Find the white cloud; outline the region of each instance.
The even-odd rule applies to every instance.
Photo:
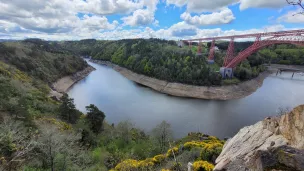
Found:
[[[129,16],[121,18],[121,20],[123,20],[125,25],[136,26],[143,26],[148,25],[154,23],[154,24],[158,24],[158,22],[159,21],[155,20],[154,14],[157,8],[158,0],[145,0],[144,2],[143,0],[143,5],[147,8],[143,9],[139,9],[133,12],[133,14]]]
[[[243,10],[249,8],[280,8],[286,6],[287,4],[285,0],[240,0],[240,9]]]
[[[200,13],[203,12],[211,12],[220,10],[232,4],[239,2],[239,0],[167,0],[166,2],[168,5],[172,4],[180,7],[186,5],[187,5],[187,11],[190,12]]]
[[[112,24],[109,23],[107,18],[103,16],[104,17],[96,16],[92,16],[84,15],[83,19],[81,20],[80,21],[81,26],[82,28],[86,28],[86,27],[93,31],[95,30],[108,29],[113,29],[118,25],[118,21],[114,20]]]
[[[187,11],[191,12],[195,12],[197,13],[213,11],[221,10],[223,8],[227,7],[227,6],[238,2],[240,0],[189,0],[187,4]]]
[[[244,33],[252,31],[263,31],[263,29],[256,29],[241,31],[232,30],[224,31],[219,28],[213,29],[200,29],[195,26],[214,24],[228,23],[234,19],[233,15],[227,6],[240,1],[238,0],[167,0],[167,4],[174,4],[178,6],[182,6],[187,5],[187,10],[182,16],[184,21],[175,24],[168,28],[154,30],[148,27],[137,29],[123,30],[124,25],[138,26],[154,24],[158,26],[158,22],[155,18],[155,14],[159,0],[64,0],[50,0],[46,1],[42,0],[0,0],[0,38],[24,39],[29,37],[40,38],[51,40],[76,40],[88,38],[105,39],[138,38],[146,38],[153,37],[169,39],[194,38],[199,37]],[[270,4],[260,0],[255,0],[251,2],[247,0],[241,0],[242,8],[253,7],[277,7],[281,5],[275,4],[273,0],[268,0]],[[122,20],[125,24],[121,24],[117,21],[110,22],[105,15],[109,14],[123,14]],[[286,29],[283,27],[276,26],[268,29]],[[204,11],[210,11],[215,13],[209,14],[200,14]],[[195,16],[191,12],[201,13]],[[78,17],[80,11],[82,17]]]
[[[301,14],[297,14],[300,12],[302,12],[302,10],[301,9],[294,11],[290,11],[286,14],[278,18],[279,23],[280,22],[293,23],[304,23],[304,16]]]
[[[227,8],[226,8],[219,12],[215,12],[210,14],[202,14],[198,16],[191,16],[191,14],[187,12],[186,12],[181,15],[181,19],[182,19],[189,24],[201,26],[204,25],[214,25],[223,24],[227,24],[233,21],[235,18],[231,10]]]
[[[253,33],[278,31],[282,31],[287,29],[282,25],[277,25],[267,26],[259,29],[239,30],[223,30],[219,28],[211,29],[200,29],[192,25],[190,25],[184,22],[179,22],[166,29],[154,30],[148,27],[141,29],[135,29],[125,30],[119,29],[109,30],[105,30],[101,32],[97,30],[93,31],[85,30],[88,28],[84,28],[81,30],[75,30],[71,32],[67,33],[63,33],[49,34],[38,32],[26,32],[18,31],[13,34],[10,29],[6,32],[0,33],[0,37],[4,39],[13,39],[36,38],[40,38],[48,40],[77,40],[91,38],[106,40],[128,39],[139,38],[157,38],[174,40],[183,39],[189,39],[209,37],[235,35]],[[0,23],[0,32],[2,32],[3,28],[2,26],[9,23]]]
[[[157,24],[157,20],[155,20],[154,15],[158,1],[159,0],[79,0],[50,0],[46,1],[36,0],[30,0],[26,1],[20,0],[1,0],[0,5],[0,21],[4,22],[14,23],[13,28],[11,25],[1,26],[7,30],[12,29],[17,30],[28,30],[28,32],[43,32],[51,34],[60,33],[66,33],[83,30],[84,31],[93,31],[109,29],[109,30],[113,29],[119,25],[118,20],[111,23],[108,20],[104,15],[109,14],[129,14],[135,12],[125,20],[131,25],[146,25],[150,23],[154,23]],[[79,12],[85,13],[82,19],[78,17]]]
[[[176,6],[181,7],[185,5],[187,6],[187,11],[190,12],[200,13],[203,12],[211,12],[221,10],[222,8],[226,8],[230,5],[236,4],[239,3],[240,5],[240,9],[243,10],[249,8],[280,8],[286,6],[287,4],[285,0],[166,0],[166,2],[169,6],[171,4]]]
[[[187,2],[187,0],[166,0],[167,5],[172,5],[170,4],[178,6],[179,7],[184,6]]]
[[[122,19],[126,25],[135,26],[149,25],[155,21],[154,16],[154,12],[152,12],[146,9],[138,9],[140,10],[136,10],[132,15],[125,17],[122,18]]]
[[[173,36],[174,37],[178,37],[193,36],[197,35],[197,30],[199,30],[195,27],[191,25],[189,25],[184,22],[180,22],[178,23],[173,25],[167,30],[171,33],[169,35]]]
[[[127,14],[132,12],[136,10],[137,9],[143,8],[145,2],[143,1],[145,0],[139,0],[135,1],[131,0],[85,0],[87,1],[79,0],[73,0],[76,1],[75,5],[74,5],[77,10],[83,12],[88,12],[103,15],[120,13],[121,14]]]

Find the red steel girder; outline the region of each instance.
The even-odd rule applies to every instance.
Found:
[[[242,38],[254,38],[258,36],[265,37],[274,37],[285,36],[298,34],[299,35],[304,35],[304,29],[300,29],[302,30],[293,30],[283,31],[275,32],[257,33],[249,34],[237,35],[225,36],[213,37],[203,38],[191,39],[187,41],[202,41],[226,39],[230,39],[235,38],[233,39]]]
[[[229,61],[230,63],[231,61],[234,57],[234,39],[233,37],[230,41],[226,56],[225,55],[224,61],[224,65],[222,66],[224,66],[228,65]]]
[[[243,60],[260,49],[270,45],[277,44],[292,44],[302,46],[304,46],[304,29],[300,29],[302,30],[293,30],[276,32],[258,33],[238,35],[228,36],[215,37],[186,40],[185,41],[189,42],[189,46],[191,49],[191,42],[197,42],[210,41],[211,39],[212,43],[210,49],[208,60],[214,60],[214,53],[215,41],[221,39],[229,39],[231,40],[228,48],[227,54],[224,60],[224,67],[231,68],[235,67],[238,64]],[[234,57],[234,47],[233,40],[237,39],[238,38],[256,38],[256,40],[253,45],[252,45]]]
[[[292,44],[302,46],[304,46],[304,37],[300,37],[296,38],[292,37],[274,37],[270,39],[263,40],[262,41],[260,37],[258,37],[254,44],[249,47],[243,51],[238,54],[233,60],[226,65],[223,66],[229,68],[233,68],[235,67],[242,61],[248,57],[252,54],[256,52],[260,49],[270,45],[277,44]]]
[[[208,60],[214,60],[214,56],[215,46],[215,40],[212,40],[212,42],[210,48]]]
[[[202,50],[202,46],[201,48],[202,44],[201,46],[201,41],[199,41],[198,45],[197,54],[201,54]]]

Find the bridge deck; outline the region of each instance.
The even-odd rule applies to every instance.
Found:
[[[304,70],[297,69],[291,68],[278,68],[279,71],[285,71],[289,72],[287,71],[294,72],[304,72]]]
[[[304,73],[304,70],[297,69],[291,68],[278,68],[278,70],[276,74],[277,76],[279,72],[281,74],[283,72],[293,72],[292,77],[293,79],[294,74],[297,73]]]

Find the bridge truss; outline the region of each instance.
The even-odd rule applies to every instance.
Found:
[[[211,42],[211,44],[209,52],[208,61],[214,61],[215,43],[218,40],[230,40],[230,41],[226,55],[224,59],[223,68],[233,68],[237,66],[240,62],[244,60],[252,54],[265,47],[275,44],[292,44],[302,46],[304,46],[304,29],[299,30],[294,30],[275,32],[259,33],[239,35],[225,36],[205,38],[192,39],[183,41],[189,44],[190,49],[194,42],[198,44],[198,49],[197,53],[201,55],[201,46],[202,42]],[[236,39],[250,39],[254,38],[255,40],[253,44],[246,49],[242,51],[235,55],[234,47],[234,43]]]

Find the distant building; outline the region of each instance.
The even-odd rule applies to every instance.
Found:
[[[181,41],[178,41],[176,42],[179,47],[183,47],[185,45],[184,42],[180,40]]]

